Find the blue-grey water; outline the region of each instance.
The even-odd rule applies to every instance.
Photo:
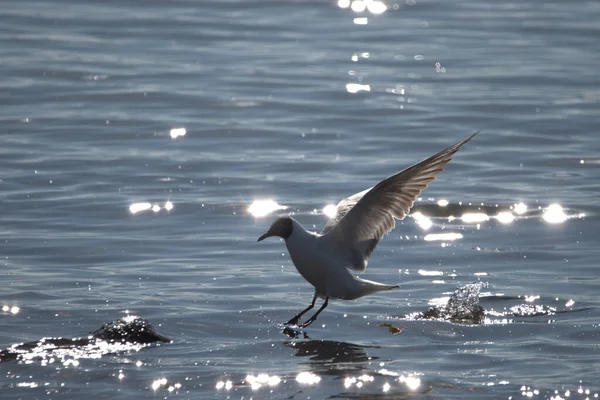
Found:
[[[146,318],[173,343],[95,356],[83,353],[0,362],[0,399],[110,398],[220,398],[225,399],[418,398],[591,399],[600,396],[599,199],[600,187],[600,3],[593,1],[270,1],[87,1],[5,1],[0,8],[0,307],[0,348],[45,337],[79,337],[127,314]],[[282,323],[309,304],[313,290],[297,273],[280,239],[255,243],[277,215],[291,213],[310,229],[319,230],[327,221],[323,208],[449,146],[478,129],[482,133],[465,146],[415,205],[413,217],[405,218],[378,246],[363,277],[402,288],[352,301],[333,301],[315,323],[293,338],[282,332]],[[475,282],[487,283],[480,296],[487,315],[481,326],[406,317],[443,302],[456,288]],[[267,199],[287,208],[264,214]]]

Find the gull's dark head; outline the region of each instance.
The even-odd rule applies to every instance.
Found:
[[[292,234],[293,228],[293,220],[289,217],[280,217],[274,222],[266,233],[259,237],[257,241],[261,241],[269,237],[276,236],[286,239]]]

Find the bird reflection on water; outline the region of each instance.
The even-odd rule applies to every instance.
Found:
[[[378,348],[378,346],[364,346],[351,343],[328,340],[312,340],[302,340],[285,342],[284,345],[295,350],[295,356],[300,357],[309,357],[311,361],[311,366],[315,367],[315,372],[330,372],[333,365],[335,369],[343,365],[351,367],[349,368],[343,368],[343,371],[349,370],[362,370],[366,368],[366,365],[360,365],[378,359],[378,357],[370,357],[367,353],[367,348]]]
[[[333,398],[375,398],[388,399],[409,398],[417,392],[425,393],[432,389],[427,385],[423,385],[419,374],[413,373],[400,373],[381,368],[377,370],[372,370],[373,366],[383,366],[386,362],[379,362],[380,357],[369,355],[369,349],[381,349],[381,346],[368,346],[352,343],[329,340],[311,340],[306,333],[286,327],[282,332],[294,339],[301,336],[303,340],[294,340],[283,343],[285,346],[296,350],[295,356],[308,358],[309,362],[299,364],[309,366],[311,374],[317,376],[332,376],[343,381],[343,386],[345,391],[333,396]],[[360,388],[360,392],[355,391]]]

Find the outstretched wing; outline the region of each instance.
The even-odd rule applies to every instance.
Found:
[[[366,193],[373,188],[370,188],[363,191],[350,196],[342,200],[337,204],[336,209],[336,214],[328,220],[328,221],[321,232],[322,236],[328,232],[337,225],[340,220],[351,210]]]
[[[339,203],[336,215],[328,221],[322,233],[339,249],[346,253],[349,268],[362,273],[366,268],[368,259],[380,239],[387,233],[395,227],[395,219],[403,219],[412,207],[417,197],[437,175],[442,171],[444,166],[449,163],[453,155],[466,143],[480,132],[476,132],[470,136],[427,159],[385,179],[372,188],[349,197]]]

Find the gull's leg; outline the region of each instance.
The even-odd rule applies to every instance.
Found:
[[[329,297],[326,297],[324,304],[322,306],[311,318],[301,325],[298,327],[304,328],[308,326],[317,319],[317,316],[327,307],[328,303]]]
[[[315,291],[315,294],[312,300],[312,303],[305,309],[293,317],[293,318],[284,324],[288,325],[297,325],[302,315],[303,315],[314,307],[317,298],[317,294]]]

